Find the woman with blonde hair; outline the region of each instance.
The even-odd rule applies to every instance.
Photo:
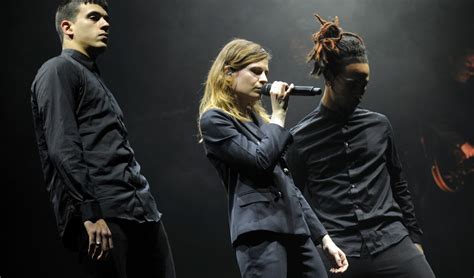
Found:
[[[241,39],[234,39],[224,46],[213,63],[207,77],[204,94],[201,100],[199,114],[199,130],[208,158],[217,170],[227,193],[231,238],[242,277],[328,277],[314,244],[321,243],[323,249],[333,263],[332,272],[343,272],[349,267],[344,253],[335,245],[301,193],[294,184],[283,156],[285,150],[292,140],[292,136],[284,127],[290,91],[294,87],[284,82],[273,82],[270,92],[272,111],[271,117],[267,114],[260,101],[262,86],[267,82],[269,53],[259,45],[253,42]]]

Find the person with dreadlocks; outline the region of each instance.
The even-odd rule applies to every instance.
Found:
[[[261,103],[261,87],[267,82],[269,53],[258,44],[244,39],[234,39],[224,46],[213,63],[207,77],[204,93],[200,104],[198,126],[207,157],[216,169],[227,192],[230,235],[242,277],[294,278],[301,277],[327,277],[324,267],[315,245],[321,243],[324,252],[332,262],[331,271],[339,273],[345,271],[348,266],[344,253],[335,245],[301,193],[293,183],[282,154],[292,139],[289,131],[284,128],[289,96],[292,86],[284,82],[273,82],[270,93],[272,112],[271,117],[266,113]]]
[[[291,131],[294,141],[287,154],[288,162],[296,184],[301,186],[301,190],[334,241],[346,254],[351,267],[340,277],[435,277],[422,251],[420,243],[421,230],[416,219],[414,207],[395,147],[392,128],[386,116],[358,107],[369,81],[370,70],[365,46],[361,37],[356,34],[343,31],[337,17],[332,21],[323,20],[319,15],[315,15],[322,26],[318,32],[313,35],[314,47],[309,54],[308,61],[314,62],[313,74],[317,76],[322,74],[325,80],[324,94],[317,108],[301,120]]]

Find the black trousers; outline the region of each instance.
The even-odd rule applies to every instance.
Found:
[[[434,278],[435,276],[425,257],[416,247],[410,238],[407,236],[400,242],[377,254],[370,255],[365,245],[362,248],[361,257],[348,257],[349,266],[345,273],[339,274],[335,274],[329,273],[329,277],[360,278],[382,277],[399,278]],[[328,270],[330,267],[327,260],[323,260]],[[321,253],[323,251],[317,250]]]
[[[313,242],[309,237],[302,237],[290,235],[284,235],[267,232],[252,232],[241,236],[234,245],[237,259],[241,275],[246,278],[254,277],[263,278],[283,278],[316,277],[327,278],[323,263]]]
[[[156,222],[140,223],[132,221],[115,219],[107,219],[106,221],[108,226],[111,231],[114,248],[110,251],[109,256],[105,260],[97,262],[91,260],[87,253],[88,245],[88,237],[85,228],[79,239],[79,260],[89,277],[94,277],[107,278],[111,277],[126,278],[145,277],[162,278],[175,278],[175,269],[171,251],[166,233],[162,221]]]

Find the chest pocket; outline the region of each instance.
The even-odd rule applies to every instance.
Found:
[[[244,207],[255,203],[269,203],[275,199],[275,194],[269,191],[268,192],[252,191],[239,196],[238,197],[238,204],[240,207]]]

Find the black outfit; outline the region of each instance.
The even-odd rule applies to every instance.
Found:
[[[264,123],[259,117],[253,115],[253,121],[241,122],[222,110],[212,109],[205,112],[200,119],[200,124],[206,155],[217,170],[227,193],[231,240],[235,249],[240,270],[243,277],[326,277],[323,265],[313,242],[319,243],[322,237],[327,233],[296,186],[293,182],[282,154],[292,139],[288,131],[275,124]]]
[[[409,234],[413,241],[419,243],[422,232],[418,225],[406,180],[403,174],[395,146],[391,125],[384,115],[359,108],[349,115],[345,116],[332,111],[321,104],[291,130],[295,140],[288,154],[290,166],[296,182],[301,187],[304,194],[321,221],[325,226],[334,242],[350,257],[355,258],[361,257],[361,252],[365,249],[368,254],[374,255],[383,251],[400,242]],[[349,259],[350,269],[352,265]]]
[[[136,224],[160,221],[161,215],[157,209],[155,201],[149,189],[149,185],[144,176],[140,174],[140,167],[135,158],[134,153],[127,139],[127,131],[124,124],[122,111],[112,94],[101,79],[95,62],[81,53],[71,49],[64,49],[60,55],[49,60],[40,68],[32,85],[32,108],[37,140],[47,188],[56,218],[59,232],[66,247],[74,248],[81,233],[85,229],[82,223],[86,220],[95,221],[102,218],[107,220],[122,219]]]

